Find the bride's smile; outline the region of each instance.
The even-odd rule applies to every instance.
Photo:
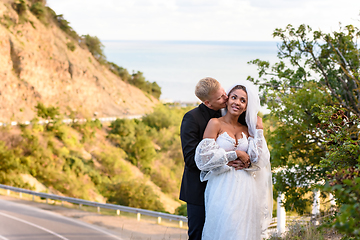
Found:
[[[244,90],[240,89],[235,89],[230,93],[227,104],[227,108],[229,112],[234,114],[239,115],[245,111],[246,111],[247,103],[247,94]]]

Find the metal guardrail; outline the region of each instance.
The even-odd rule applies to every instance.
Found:
[[[58,200],[77,204],[90,206],[97,207],[99,212],[101,208],[112,209],[118,211],[116,212],[122,211],[137,214],[137,220],[140,221],[141,214],[157,218],[157,222],[161,224],[161,218],[172,220],[179,221],[179,226],[182,227],[184,222],[188,222],[187,217],[183,216],[176,215],[164,213],[148,210],[124,206],[112,204],[100,203],[81,199],[61,196],[52,194],[38,192],[20,188],[8,186],[6,185],[0,184],[0,188],[16,192],[23,193],[47,199]]]

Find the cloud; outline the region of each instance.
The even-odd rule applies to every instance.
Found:
[[[338,29],[338,21],[347,24],[357,24],[360,7],[360,0],[346,0],[342,1],[334,0],[228,0],[108,0],[101,1],[95,0],[61,0],[48,0],[48,5],[55,10],[57,14],[63,14],[70,24],[78,33],[95,35],[104,40],[237,40],[272,40],[272,33],[275,28],[282,28],[289,24],[296,26],[303,23],[308,24],[315,29],[321,28],[327,31]]]

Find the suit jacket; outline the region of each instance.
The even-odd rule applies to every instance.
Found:
[[[208,122],[212,118],[221,116],[220,111],[215,111],[207,107],[203,104],[200,104],[198,107],[191,110],[185,114],[182,121],[180,133],[183,155],[185,163],[184,171],[182,181],[180,192],[180,199],[190,204],[200,205],[204,205],[204,193],[206,185],[206,182],[200,182],[200,171],[197,167],[194,159],[195,155],[195,151],[197,146],[203,138],[203,135]]]

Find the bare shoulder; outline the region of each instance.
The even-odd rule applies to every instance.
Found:
[[[221,122],[217,118],[214,118],[210,119],[206,127],[203,137],[206,138],[212,138],[216,139],[217,136],[220,130],[221,126]]]
[[[216,127],[216,126],[220,127],[221,123],[219,119],[220,118],[213,118],[211,119],[210,119],[207,125],[207,127],[209,126]]]

